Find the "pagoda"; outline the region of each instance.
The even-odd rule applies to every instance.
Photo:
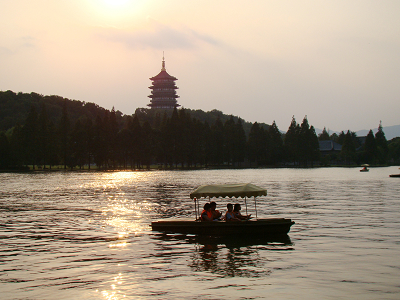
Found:
[[[176,98],[179,98],[175,90],[179,88],[175,84],[176,78],[168,74],[165,67],[165,61],[163,56],[161,72],[157,75],[149,79],[152,81],[152,86],[148,87],[151,89],[151,95],[147,96],[152,99],[148,105],[149,107],[154,108],[172,109],[181,106],[177,102]]]

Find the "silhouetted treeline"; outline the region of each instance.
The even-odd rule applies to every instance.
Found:
[[[8,92],[0,92],[1,124],[0,135],[0,169],[43,168],[69,168],[132,169],[148,168],[152,165],[162,168],[239,167],[279,166],[283,165],[312,166],[321,160],[318,139],[313,126],[309,124],[306,116],[299,125],[293,117],[286,135],[282,135],[275,122],[271,125],[245,122],[238,117],[224,115],[216,110],[207,113],[197,110],[181,109],[177,110],[137,109],[134,115],[129,116],[113,109],[109,111],[95,104],[72,100],[56,96],[43,96],[35,93],[27,94]],[[343,145],[341,155],[336,159],[349,163],[362,159],[366,162],[377,163],[385,163],[392,152],[398,156],[399,147],[388,147],[385,137],[380,133],[365,141],[365,146],[360,150],[356,135],[350,132],[328,137]],[[326,129],[319,138],[326,138]],[[25,108],[29,102],[30,109]],[[19,107],[19,113],[14,112]]]
[[[355,132],[347,131],[346,134],[343,130],[338,136],[335,132],[330,136],[325,127],[318,137],[319,141],[331,140],[343,146],[340,153],[333,153],[322,159],[326,161],[339,161],[343,164],[352,164],[354,163],[359,164],[366,163],[374,165],[396,164],[400,164],[400,138],[395,138],[388,142],[383,131],[382,123],[379,123],[378,131],[374,134],[371,129],[366,137],[358,137]]]

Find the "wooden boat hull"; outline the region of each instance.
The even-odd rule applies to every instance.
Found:
[[[208,222],[195,221],[191,220],[173,219],[155,221],[151,223],[152,230],[162,232],[181,233],[190,234],[213,235],[269,235],[267,236],[276,235],[280,235],[287,234],[290,230],[291,227],[295,222],[290,219],[280,218],[271,218],[269,219],[263,219],[235,222],[216,221]]]

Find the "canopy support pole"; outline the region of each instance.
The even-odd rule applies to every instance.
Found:
[[[197,204],[197,200],[198,199],[194,198],[195,210],[195,220],[199,219],[198,218],[198,210],[197,206],[196,202]]]
[[[248,215],[247,210],[247,200],[246,202],[247,198],[248,197],[245,197],[245,201],[246,211],[246,215]]]
[[[254,197],[255,209],[256,217],[256,221],[258,219],[257,214],[257,208],[256,201],[256,197]]]

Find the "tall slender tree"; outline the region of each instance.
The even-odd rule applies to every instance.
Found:
[[[1,131],[0,134],[0,170],[9,168],[11,164],[11,149],[10,144],[7,137],[3,131]]]
[[[345,162],[349,164],[355,160],[356,151],[356,147],[352,136],[352,133],[348,130],[344,138],[344,139],[341,151],[342,158],[346,161]]]
[[[223,124],[219,115],[218,113],[217,119],[214,124],[211,128],[211,142],[213,146],[211,149],[211,162],[216,165],[222,165],[224,161],[224,143]]]
[[[282,135],[278,128],[276,123],[275,120],[274,120],[271,126],[269,126],[268,130],[271,141],[270,151],[271,153],[271,162],[272,164],[276,164],[282,161],[283,155],[283,142]]]
[[[23,145],[24,149],[25,165],[31,164],[34,170],[36,165],[38,154],[38,117],[36,109],[33,105],[31,108],[26,120],[23,129]]]
[[[234,120],[232,114],[230,118],[225,123],[223,127],[224,145],[223,144],[224,150],[224,158],[228,165],[234,164],[235,160],[234,154],[236,145],[236,137],[237,139],[236,132],[236,128]]]
[[[286,158],[290,161],[295,163],[298,162],[298,155],[299,155],[298,151],[300,127],[297,123],[294,116],[293,115],[291,123],[285,135],[284,143]]]
[[[70,129],[70,121],[68,115],[67,105],[67,101],[68,100],[64,99],[62,110],[62,115],[59,124],[58,129],[59,135],[58,133],[59,139],[60,149],[62,154],[61,156],[62,158],[62,162],[64,166],[64,169],[67,169],[69,152],[70,152],[69,145],[70,145],[69,141]]]
[[[375,138],[378,151],[378,155],[379,163],[384,164],[382,163],[386,163],[388,154],[388,144],[385,135],[384,130],[383,132],[382,122],[380,122],[378,129],[378,130],[375,135]]]
[[[246,153],[246,144],[247,140],[246,139],[246,135],[243,126],[242,121],[239,117],[235,126],[235,140],[234,153],[233,151],[234,157],[234,162],[236,162],[239,166],[244,162]]]
[[[330,137],[328,131],[327,132],[326,127],[324,127],[323,131],[318,136],[318,140],[321,141],[325,141],[330,140]]]
[[[46,165],[48,161],[48,151],[50,147],[50,142],[52,142],[49,138],[49,120],[45,104],[43,102],[42,106],[38,119],[38,144],[39,142],[38,148],[39,162],[43,163],[43,168],[46,168]]]
[[[366,137],[365,143],[363,148],[364,148],[365,159],[367,163],[375,163],[377,157],[378,151],[375,138],[373,133],[371,129]]]

